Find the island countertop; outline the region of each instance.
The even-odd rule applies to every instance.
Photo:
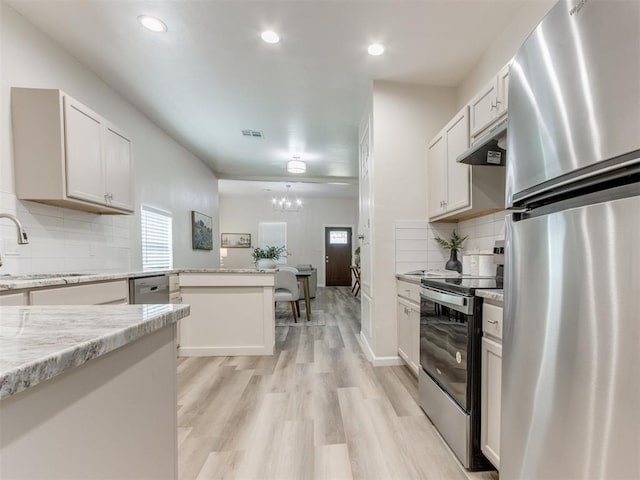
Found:
[[[190,305],[157,305],[39,306],[0,307],[0,399],[10,396],[119,348],[174,323],[190,314]]]

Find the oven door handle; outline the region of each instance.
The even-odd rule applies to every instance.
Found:
[[[464,307],[468,307],[468,300],[466,297],[458,295],[453,295],[436,291],[431,289],[421,288],[420,293],[423,296],[434,301],[445,302],[449,304]]]

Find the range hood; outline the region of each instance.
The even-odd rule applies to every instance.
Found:
[[[472,165],[504,166],[506,159],[506,151],[504,147],[506,143],[507,117],[499,123],[485,134],[478,138],[474,144],[466,151],[456,158],[456,162]]]

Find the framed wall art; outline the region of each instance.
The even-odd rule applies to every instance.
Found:
[[[213,223],[212,218],[199,212],[192,211],[192,248],[195,250],[213,250]]]
[[[247,233],[221,233],[221,247],[226,248],[251,248],[251,234]]]

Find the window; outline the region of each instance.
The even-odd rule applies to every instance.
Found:
[[[332,230],[334,231],[330,231],[330,235],[329,242],[331,244],[348,244],[348,233],[345,229],[345,231],[340,231]]]
[[[262,248],[269,246],[277,247],[284,246],[286,249],[287,243],[286,241],[287,237],[286,229],[287,225],[286,222],[259,222],[258,246]],[[286,257],[280,257],[275,263],[279,265],[286,265],[287,262]]]
[[[143,205],[141,209],[142,253],[142,263],[143,271],[160,270],[173,268],[172,232],[172,218],[170,213],[147,206]]]

